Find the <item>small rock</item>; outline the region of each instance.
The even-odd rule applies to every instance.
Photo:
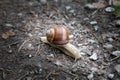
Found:
[[[40,1],[42,4],[46,4],[47,2],[47,0],[40,0]]]
[[[81,55],[86,55],[86,53],[84,52],[80,52]]]
[[[114,74],[108,74],[108,78],[112,79],[114,76]]]
[[[115,19],[116,26],[120,26],[120,19],[116,20]]]
[[[12,27],[14,25],[7,23],[6,22],[5,26],[10,27]]]
[[[53,63],[56,64],[58,66],[62,66],[62,62],[58,60],[57,60]]]
[[[86,4],[84,8],[87,9],[95,9],[94,5],[90,4]]]
[[[91,39],[86,40],[91,43],[96,43],[96,41]]]
[[[65,7],[67,10],[71,9],[71,6],[67,6]]]
[[[10,50],[7,51],[10,53],[14,52],[10,49]]]
[[[88,80],[93,80],[94,75],[93,74],[92,72],[91,74],[90,74],[87,76]]]
[[[30,33],[28,33],[28,36],[30,37],[34,36]]]
[[[100,26],[96,25],[94,26],[93,26],[96,32],[97,30],[98,32],[99,27]]]
[[[114,41],[113,38],[109,37],[111,38],[108,38],[109,43],[110,42],[113,42]]]
[[[32,56],[33,55],[29,54],[28,57],[31,58]]]
[[[84,64],[79,65],[83,68],[85,68],[87,66]]]
[[[105,8],[105,11],[109,13],[110,13],[115,11],[114,7],[109,6]]]
[[[18,16],[23,16],[23,14],[22,13],[18,13]]]
[[[120,51],[113,51],[111,54],[115,56],[120,56]]]
[[[71,13],[74,13],[76,11],[72,9],[73,10],[68,11]]]
[[[82,19],[85,21],[88,21],[90,19],[87,17]]]
[[[74,35],[71,35],[69,36],[71,40],[72,39],[74,38]]]
[[[119,74],[120,72],[120,64],[119,64],[115,66],[114,68]]]
[[[109,44],[106,44],[102,46],[105,48],[108,49],[113,49],[113,45]]]
[[[29,49],[30,50],[34,49],[33,45],[30,43],[27,45],[28,50]]]
[[[92,72],[96,72],[98,69],[96,67],[92,67],[91,70]]]
[[[92,53],[94,54],[90,56],[90,59],[93,60],[97,60],[98,58],[97,53]]]
[[[91,21],[90,24],[92,25],[96,25],[97,23],[97,21]]]

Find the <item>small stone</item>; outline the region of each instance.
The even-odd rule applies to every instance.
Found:
[[[114,76],[114,74],[108,74],[108,78],[112,79]]]
[[[84,52],[80,52],[81,55],[86,55],[86,53]]]
[[[33,45],[30,43],[27,45],[28,50],[29,49],[30,50],[34,49]]]
[[[10,27],[12,27],[14,25],[7,23],[6,22],[5,26]]]
[[[91,70],[92,72],[96,72],[98,69],[96,67],[92,67]]]
[[[96,32],[97,30],[98,32],[99,27],[100,26],[96,25],[94,26],[93,26]]]
[[[30,37],[34,36],[30,33],[28,33],[28,36]]]
[[[119,58],[120,54],[120,51],[113,51],[111,54],[115,56],[118,56]]]
[[[91,74],[90,74],[87,76],[88,80],[93,80],[94,75],[93,74],[92,72]]]
[[[92,25],[96,25],[97,23],[97,21],[91,21],[90,24]]]
[[[32,56],[30,53],[28,57],[31,58]]]
[[[98,58],[97,53],[92,53],[94,54],[90,56],[90,59],[93,60],[97,60]]]
[[[46,4],[47,2],[47,0],[40,0],[40,1],[42,4]]]
[[[85,21],[88,21],[90,19],[87,17],[82,19]]]
[[[18,13],[18,16],[23,16],[23,14],[22,13]]]
[[[67,6],[65,7],[67,10],[71,9],[71,6]]]
[[[14,52],[10,49],[10,50],[7,51],[10,53]]]
[[[76,11],[72,9],[73,10],[68,11],[71,13],[74,13]]]
[[[115,11],[114,7],[108,6],[110,7],[106,7],[105,10],[105,11],[110,13]]]
[[[114,68],[119,74],[120,72],[120,64],[119,64],[115,66]]]
[[[72,39],[74,38],[74,35],[71,35],[69,36],[71,40]]]
[[[113,45],[109,44],[106,44],[102,46],[105,48],[108,49],[113,49]]]
[[[85,68],[87,66],[84,64],[79,65],[83,68]]]
[[[62,66],[62,62],[58,60],[57,60],[53,63],[56,64],[58,66]]]
[[[86,40],[91,43],[96,43],[96,41],[91,39]]]
[[[109,43],[110,42],[113,42],[114,41],[113,38],[109,37],[111,38],[108,38]]]
[[[90,4],[86,4],[85,7],[85,9],[95,9],[94,5]]]
[[[116,25],[119,26],[120,26],[120,19],[116,20],[115,21]]]

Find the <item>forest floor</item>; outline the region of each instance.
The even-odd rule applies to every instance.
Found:
[[[92,9],[92,7],[88,6],[84,6],[89,3],[91,3],[86,0],[61,0],[61,2],[58,0],[47,0],[49,1],[43,0],[0,0],[0,80],[120,80],[120,27],[119,23],[116,23],[116,19],[120,18],[118,15],[120,15],[119,11],[115,17],[113,14],[105,11],[105,7],[98,6]],[[40,41],[40,37],[45,36],[47,30],[55,25],[64,25],[68,28],[70,35],[70,42],[74,45],[80,50],[80,54],[82,55],[81,59],[76,60],[60,51],[60,50],[54,48]],[[105,6],[109,5],[107,1]]]

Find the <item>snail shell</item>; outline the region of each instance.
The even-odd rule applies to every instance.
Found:
[[[58,45],[63,45],[68,43],[69,41],[69,35],[68,30],[63,26],[59,26],[57,25],[52,28],[48,30],[46,36],[47,34],[47,40],[51,43]]]

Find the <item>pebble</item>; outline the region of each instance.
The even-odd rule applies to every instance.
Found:
[[[115,20],[116,25],[119,26],[120,26],[120,18],[119,20]]]
[[[113,49],[113,45],[111,44],[106,44],[102,46],[105,48],[108,49]]]
[[[108,38],[109,43],[110,42],[113,42],[114,41],[113,38],[109,37],[111,38]]]
[[[81,55],[86,55],[86,53],[84,52],[80,52]]]
[[[7,23],[6,22],[5,26],[10,27],[12,27],[14,25]]]
[[[58,60],[57,60],[53,63],[56,64],[58,66],[62,66],[62,62]]]
[[[90,57],[91,60],[97,60],[98,58],[97,53],[93,53]]]
[[[71,40],[72,39],[74,38],[74,35],[71,35],[69,36]]]
[[[91,43],[96,43],[96,41],[91,39],[86,40]]]
[[[31,58],[32,56],[33,55],[29,54],[28,57]]]
[[[34,49],[33,45],[30,43],[27,45],[28,50],[29,49],[30,50]]]
[[[10,50],[7,51],[10,53],[14,52],[10,49]]]
[[[113,79],[114,78],[114,74],[108,74],[108,78]]]
[[[93,26],[95,31],[98,31],[99,27],[100,26],[97,25]]]
[[[30,37],[34,36],[30,33],[28,33],[28,36]]]
[[[18,13],[18,16],[23,16],[23,13]]]
[[[71,9],[71,6],[67,6],[65,7],[67,10]]]
[[[119,58],[120,54],[120,51],[113,51],[111,54],[115,56],[118,56]]]
[[[76,11],[72,9],[73,10],[68,11],[71,13],[74,13]]]
[[[96,67],[92,67],[91,70],[92,72],[96,72],[98,69]]]
[[[120,72],[120,64],[119,64],[115,66],[114,68],[119,74]]]
[[[97,21],[91,21],[90,24],[92,25],[96,25],[97,23]]]
[[[46,4],[47,2],[47,0],[40,0],[40,1],[42,4]]]
[[[95,9],[95,7],[91,4],[86,4],[84,8],[87,9]]]
[[[110,13],[115,11],[114,7],[108,6],[110,7],[106,7],[105,10],[105,11]]]
[[[93,74],[92,72],[91,74],[90,74],[87,76],[88,80],[93,80],[94,75]]]

